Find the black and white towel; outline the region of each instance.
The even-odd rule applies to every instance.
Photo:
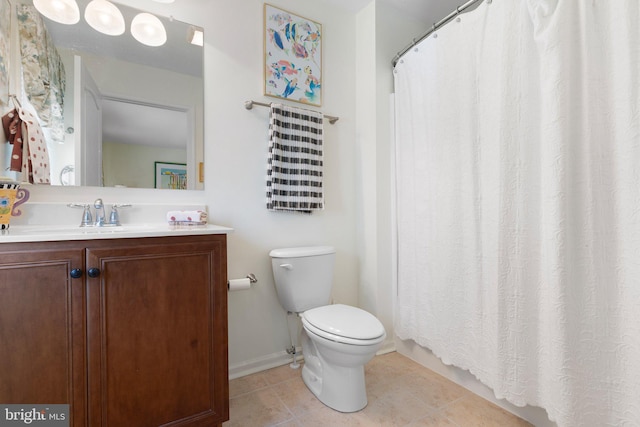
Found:
[[[323,185],[323,113],[272,103],[270,111],[269,136],[269,146],[267,170],[267,210],[278,210],[297,211],[310,213],[314,210],[322,210],[324,206]]]

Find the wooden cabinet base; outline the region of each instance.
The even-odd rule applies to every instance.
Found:
[[[0,244],[0,341],[10,345],[0,347],[0,402],[43,404],[70,403],[72,426],[205,426],[220,425],[228,419],[228,388],[226,258],[226,235],[10,244]],[[73,268],[84,272],[80,278],[71,278]]]

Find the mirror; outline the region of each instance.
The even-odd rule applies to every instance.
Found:
[[[52,185],[115,186],[145,188],[203,189],[200,172],[203,155],[204,122],[203,117],[204,95],[203,64],[203,47],[190,43],[189,38],[197,28],[188,24],[156,15],[165,27],[167,35],[167,43],[158,47],[147,46],[137,41],[130,33],[132,19],[142,11],[114,2],[125,18],[125,32],[117,36],[110,36],[97,31],[87,24],[83,14],[90,0],[77,0],[81,16],[78,24],[64,25],[43,17],[44,23],[64,66],[66,77],[63,114],[64,118],[63,135],[56,143],[48,141]],[[11,2],[32,5],[32,1],[10,0]],[[174,179],[176,175],[186,174],[186,179]]]

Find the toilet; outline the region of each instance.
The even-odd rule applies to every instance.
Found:
[[[302,371],[303,381],[312,393],[324,404],[340,412],[357,412],[367,405],[364,370],[364,364],[371,360],[384,341],[386,334],[384,327],[378,319],[362,309],[342,304],[330,304],[333,270],[335,259],[335,248],[328,246],[315,246],[275,249],[270,252],[274,277],[278,298],[283,308],[291,313],[296,313],[300,316],[303,328],[302,339],[302,349],[305,361]]]

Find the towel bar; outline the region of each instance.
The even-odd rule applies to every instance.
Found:
[[[245,107],[248,111],[252,109],[254,105],[269,107],[271,106],[271,104],[250,100],[245,102]],[[330,124],[335,124],[335,122],[339,120],[339,117],[322,114],[328,120]]]

